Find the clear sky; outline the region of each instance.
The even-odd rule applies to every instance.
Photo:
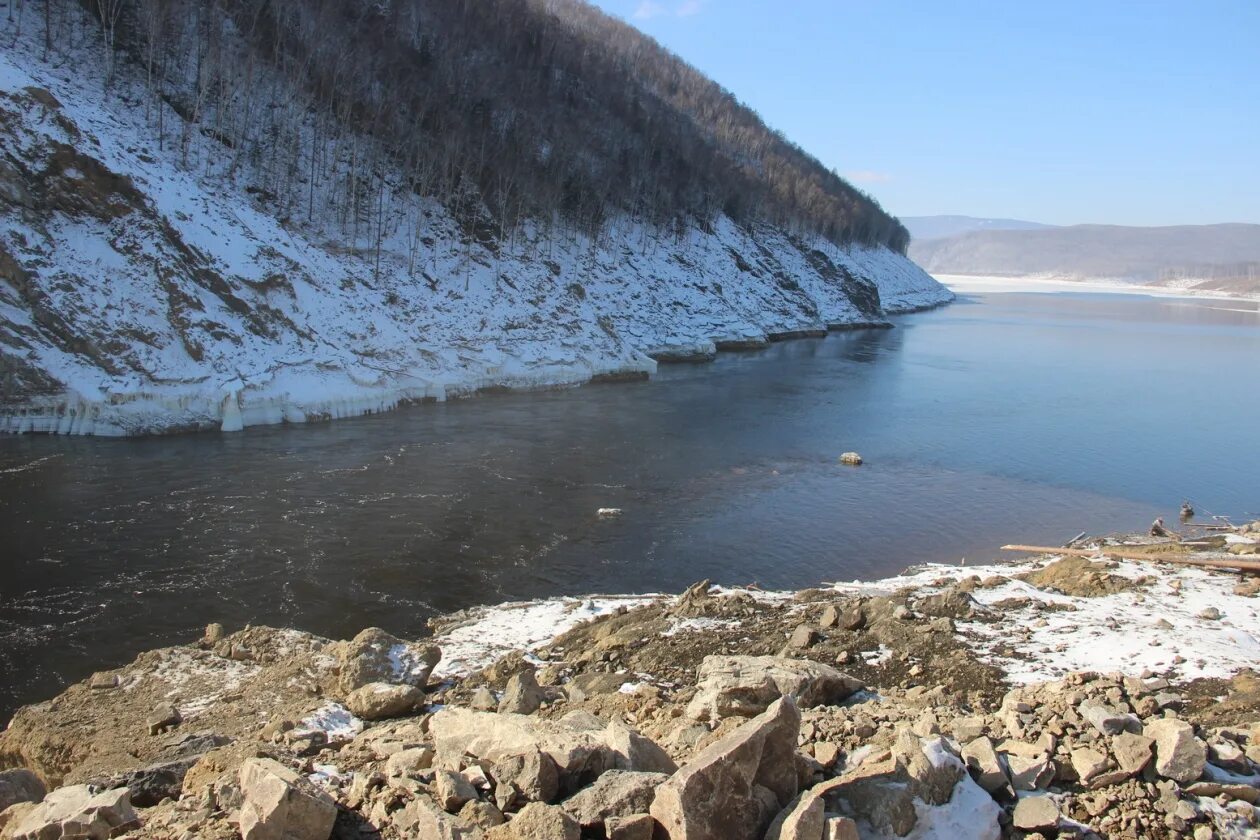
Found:
[[[749,104],[771,125],[870,193],[895,215],[959,214],[1021,218],[1050,223],[1191,224],[1233,221],[1260,223],[1260,0],[1153,2],[1123,0],[964,2],[875,0],[596,0],[598,5],[652,36]]]

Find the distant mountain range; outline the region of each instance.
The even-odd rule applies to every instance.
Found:
[[[984,218],[961,215],[937,215],[931,216],[902,217],[901,222],[908,230],[913,240],[921,240],[943,238],[979,230],[1032,230],[1049,228],[1054,226],[1036,222],[1015,219],[993,218]]]
[[[942,275],[982,275],[1074,280],[1102,279],[1203,291],[1219,291],[1249,295],[1260,294],[1260,225],[1241,224],[1153,227],[1082,225],[1056,227],[1021,221],[950,216],[903,219],[913,238],[908,255],[931,274]],[[931,238],[924,233],[951,231]]]

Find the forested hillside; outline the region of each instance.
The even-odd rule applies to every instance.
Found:
[[[52,0],[13,4],[0,23],[0,219],[0,428],[118,434],[334,417],[391,407],[400,400],[468,393],[487,387],[569,384],[601,376],[651,372],[654,358],[706,355],[725,342],[754,345],[772,334],[881,321],[884,313],[940,303],[950,295],[905,259],[906,230],[874,202],[769,128],[725,91],[629,27],[573,0],[408,0],[371,4],[254,0]]]

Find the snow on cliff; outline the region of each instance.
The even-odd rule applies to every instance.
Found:
[[[885,314],[939,305],[953,295],[907,259],[886,249],[844,248],[763,226],[748,229],[721,217],[711,228],[667,232],[627,220],[613,220],[597,242],[575,233],[558,239],[528,226],[508,244],[471,236],[441,205],[396,188],[385,202],[394,233],[377,244],[335,242],[317,227],[281,218],[266,208],[243,176],[212,176],[184,167],[180,148],[159,148],[146,124],[139,81],[122,72],[107,91],[89,46],[75,66],[52,66],[27,35],[0,49],[0,345],[0,431],[122,435],[190,429],[236,430],[251,425],[341,417],[386,410],[404,400],[458,396],[489,387],[542,387],[579,384],[598,377],[652,373],[656,357],[711,353],[720,341],[760,341],[769,335],[883,322]]]

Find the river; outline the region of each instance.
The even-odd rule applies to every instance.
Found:
[[[402,636],[422,635],[429,616],[472,605],[566,593],[676,591],[699,579],[782,588],[893,574],[914,563],[993,560],[1005,541],[1060,544],[1081,531],[1139,529],[1190,497],[1202,511],[1239,516],[1260,511],[1260,313],[1254,303],[1098,294],[968,294],[944,309],[897,318],[896,327],[781,343],[761,352],[722,355],[714,364],[664,367],[652,381],[410,406],[388,414],[330,423],[132,440],[12,437],[0,441],[0,721],[19,704],[46,698],[93,671],[123,664],[141,650],[196,638],[207,621],[286,625],[344,638],[373,623]],[[861,452],[867,463],[854,469],[836,462],[847,449]],[[621,508],[621,517],[599,518],[603,507]]]

